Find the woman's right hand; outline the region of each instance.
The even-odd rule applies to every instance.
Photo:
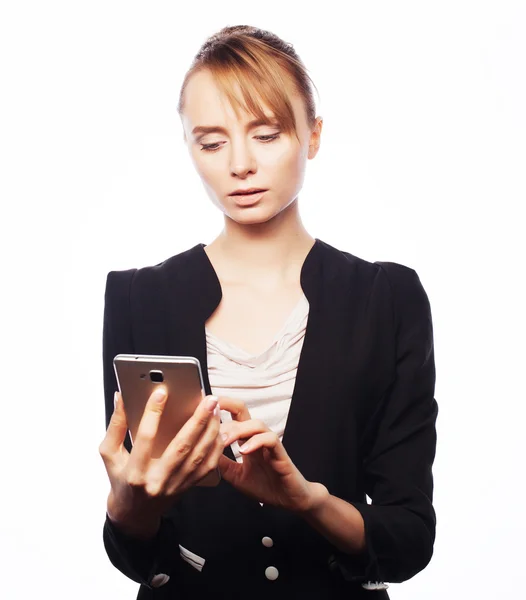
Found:
[[[99,448],[111,485],[107,503],[107,512],[110,519],[122,531],[132,536],[144,539],[153,538],[157,532],[163,512],[172,506],[177,497],[217,467],[225,446],[219,433],[220,419],[216,396],[207,396],[202,400],[191,417],[172,440],[159,458],[152,458],[151,453],[167,398],[165,389],[161,385],[149,398],[139,425],[131,453],[123,446],[128,426],[121,396],[116,392],[116,406],[103,440]],[[159,396],[158,390],[164,392]]]

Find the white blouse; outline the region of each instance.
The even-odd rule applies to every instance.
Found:
[[[208,371],[212,393],[217,396],[226,396],[243,400],[249,410],[251,418],[261,420],[282,439],[288,415],[300,355],[304,340],[310,304],[304,295],[291,313],[283,326],[267,349],[259,354],[253,355],[217,337],[206,329]],[[238,443],[234,442],[231,447],[237,461],[242,462]],[[232,419],[229,411],[221,411],[221,419],[224,422]]]

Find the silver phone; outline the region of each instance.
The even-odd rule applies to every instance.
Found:
[[[205,394],[203,378],[199,360],[193,357],[185,356],[118,354],[112,359],[119,389],[124,404],[131,441],[133,443],[149,397],[156,387],[164,385],[168,393],[166,404],[161,418],[152,453],[153,458],[160,457],[173,438],[192,415]],[[218,485],[221,479],[219,467],[199,481],[196,485],[209,487]]]

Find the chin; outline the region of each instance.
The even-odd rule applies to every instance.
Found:
[[[234,212],[227,214],[229,218],[239,224],[248,225],[254,225],[264,223],[272,219],[276,215],[273,213],[269,213],[262,211],[258,211],[259,214],[254,214],[257,211],[253,211],[253,214],[238,214]]]
[[[237,223],[248,225],[254,225],[260,223],[264,223],[275,217],[280,211],[271,210],[268,206],[260,205],[250,207],[234,207],[224,211],[225,216],[226,216]]]
[[[278,215],[288,207],[292,202],[277,202],[275,197],[269,196],[250,206],[239,206],[234,201],[230,202],[223,199],[219,200],[216,196],[214,203],[218,206],[225,216],[237,223],[245,225],[254,225],[264,223],[269,221]]]

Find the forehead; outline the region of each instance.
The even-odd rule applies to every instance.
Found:
[[[185,127],[189,132],[194,126],[203,125],[220,125],[227,126],[232,123],[238,122],[247,123],[256,116],[242,107],[238,107],[238,116],[226,96],[216,82],[212,74],[206,69],[193,74],[189,79],[184,94],[184,108],[182,117]],[[298,125],[302,122],[304,110],[302,99],[294,90],[290,89],[288,95],[293,108]],[[270,117],[274,116],[271,109],[255,91],[254,95],[259,102],[265,114]],[[243,97],[239,84],[234,82],[232,89],[244,107]]]

